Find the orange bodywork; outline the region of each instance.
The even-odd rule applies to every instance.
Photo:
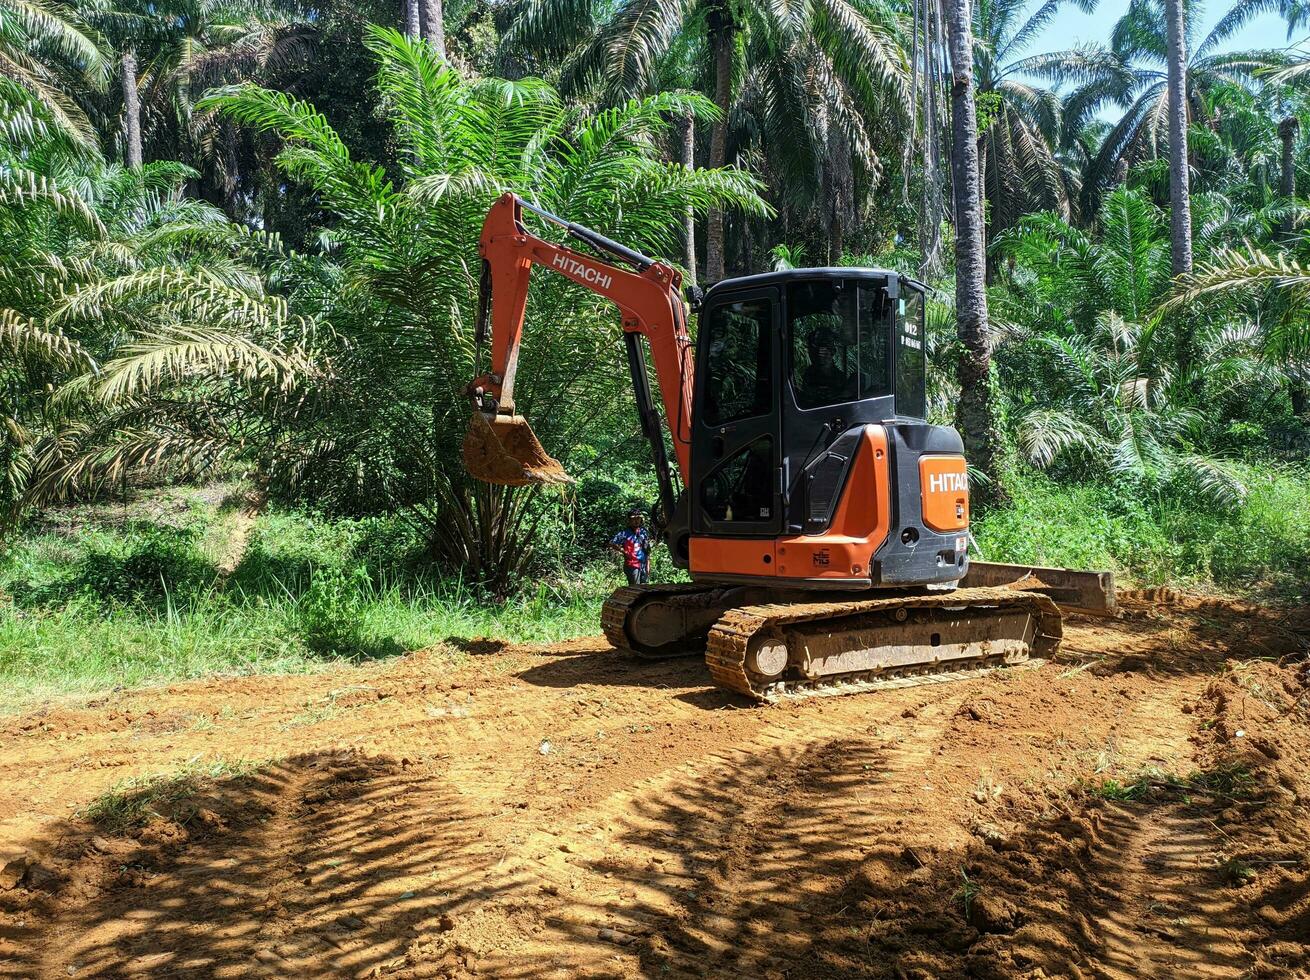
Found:
[[[693,575],[730,575],[773,576],[777,574],[776,543],[774,539],[749,539],[694,536],[690,540],[690,569]]]
[[[796,580],[869,578],[871,557],[887,536],[890,526],[890,503],[891,489],[886,430],[880,426],[870,425],[865,427],[841,498],[828,531],[818,535],[789,535],[776,539],[728,539],[693,535],[690,544],[690,570],[694,576],[735,575],[764,576]]]
[[[919,461],[922,515],[925,526],[939,533],[962,531],[969,526],[969,513],[967,465],[963,455],[940,455],[936,456],[922,456]]]
[[[507,192],[492,205],[484,222],[479,248],[491,280],[492,349],[490,371],[471,382],[469,388],[493,398],[501,414],[514,414],[513,390],[533,265],[558,273],[610,300],[620,311],[623,331],[647,337],[678,468],[684,481],[689,480],[691,403],[693,376],[692,341],[686,325],[686,312],[681,299],[681,273],[665,263],[655,262],[641,272],[632,271],[534,235],[522,223],[522,201]]]

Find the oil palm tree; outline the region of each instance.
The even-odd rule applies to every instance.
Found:
[[[1120,187],[1104,198],[1092,234],[1049,212],[1026,217],[995,243],[1011,262],[1005,289],[998,294],[997,319],[1004,337],[1001,373],[1010,396],[1021,450],[1037,466],[1070,465],[1083,475],[1104,474],[1152,489],[1174,483],[1229,503],[1242,494],[1232,466],[1202,450],[1220,408],[1247,399],[1252,386],[1267,385],[1269,370],[1257,355],[1257,332],[1251,325],[1216,316],[1197,326],[1198,356],[1187,362],[1179,356],[1176,333],[1170,329],[1171,240],[1165,215],[1141,192]],[[1197,210],[1203,227],[1216,205],[1208,200]]]
[[[954,183],[954,209],[956,236],[956,318],[960,348],[957,371],[960,391],[956,420],[972,463],[987,479],[988,495],[995,501],[1005,497],[997,477],[997,421],[992,393],[989,315],[985,286],[984,222],[979,167],[979,138],[974,87],[973,39],[969,0],[950,0],[945,9],[945,22],[950,58],[951,80],[951,158]]]
[[[146,158],[184,160],[201,172],[214,200],[227,201],[237,194],[242,168],[251,169],[251,161],[241,159],[243,148],[234,131],[209,114],[195,112],[195,102],[209,87],[265,78],[288,65],[305,62],[313,49],[313,23],[291,3],[263,0],[84,0],[84,16],[101,30],[120,54],[121,95],[105,102],[102,111],[108,125],[116,125],[121,110],[125,161],[132,165]]]
[[[738,170],[685,169],[660,160],[660,145],[672,120],[699,109],[700,97],[664,93],[583,117],[566,106],[551,87],[539,81],[463,80],[427,43],[374,27],[366,40],[379,62],[379,85],[401,152],[394,178],[374,164],[355,160],[320,112],[286,95],[248,85],[222,90],[202,102],[240,124],[276,135],[285,147],[278,160],[286,175],[313,188],[330,218],[327,258],[295,261],[280,273],[293,306],[317,323],[330,373],[301,392],[300,408],[268,455],[273,478],[312,492],[325,503],[359,510],[387,506],[408,515],[430,543],[434,558],[503,588],[530,558],[543,499],[533,490],[496,488],[470,480],[457,464],[469,408],[463,389],[476,370],[473,325],[478,287],[477,240],[489,202],[507,189],[640,249],[669,255],[678,248],[687,204],[701,214],[714,205],[764,212],[757,182]],[[597,421],[626,411],[617,318],[594,296],[560,277],[540,275],[535,278],[515,397],[548,448],[562,458],[597,445]],[[551,343],[538,342],[542,323],[551,324]]]
[[[1247,242],[1241,247],[1223,247],[1178,281],[1174,295],[1164,305],[1168,309],[1201,307],[1222,319],[1241,318],[1258,325],[1258,351],[1266,364],[1283,378],[1296,416],[1310,417],[1310,401],[1305,393],[1310,385],[1310,264],[1303,256],[1310,254],[1310,236],[1303,232],[1293,241],[1298,251],[1276,251]]]
[[[39,104],[44,115],[51,123],[87,145],[95,143],[94,128],[74,96],[82,89],[104,87],[110,66],[101,40],[68,5],[37,0],[0,0],[0,99],[11,105],[20,105],[30,99]]]
[[[1043,56],[1028,57],[1023,54],[1068,4],[1088,13],[1096,6],[1096,0],[1046,0],[1031,12],[1025,0],[980,0],[974,13],[975,45],[975,81],[979,103],[987,108],[985,124],[981,126],[980,167],[988,209],[988,236],[1009,228],[1019,215],[1039,210],[1070,211],[1069,186],[1058,156],[1063,136],[1063,107],[1056,91],[1033,83],[1028,73],[1044,64]]]
[[[1167,81],[1171,215],[1172,270],[1175,276],[1190,272],[1193,261],[1187,137],[1188,122],[1187,99],[1187,42],[1183,0],[1165,0]]]
[[[1076,133],[1104,108],[1113,106],[1122,113],[1090,161],[1083,180],[1084,209],[1094,213],[1100,196],[1134,165],[1166,156],[1171,115],[1169,97],[1170,37],[1166,27],[1165,0],[1132,0],[1126,13],[1114,25],[1110,47],[1094,46],[1048,54],[1026,60],[1028,72],[1071,88],[1065,107],[1066,134]],[[1271,51],[1219,51],[1243,22],[1227,16],[1202,37],[1197,27],[1200,5],[1194,4],[1178,38],[1178,49],[1186,52],[1179,94],[1184,94],[1191,123],[1209,123],[1204,111],[1205,95],[1221,85],[1237,85],[1253,91],[1262,74],[1285,63],[1284,55]]]
[[[710,93],[719,111],[709,134],[708,166],[719,169],[729,161],[734,126],[746,121],[748,130],[763,134],[755,145],[765,147],[779,177],[808,204],[833,199],[846,171],[872,160],[866,128],[867,114],[879,115],[881,122],[908,118],[907,60],[895,38],[895,12],[871,0],[804,0],[788,4],[741,4],[726,0],[679,3],[668,0],[624,0],[616,4],[592,0],[526,0],[520,6],[507,40],[543,58],[563,59],[563,79],[577,88],[596,80],[610,102],[651,91],[669,54],[694,45],[711,71],[694,86]],[[706,273],[710,281],[723,278],[727,264],[722,210],[712,207],[707,218]],[[826,225],[841,237],[832,220],[838,213],[829,205]],[[739,138],[738,159],[750,148]]]
[[[0,278],[0,508],[10,519],[24,507],[118,478],[127,466],[148,461],[188,471],[212,458],[216,440],[232,442],[237,430],[223,430],[221,399],[215,397],[208,412],[197,411],[195,378],[218,363],[254,382],[274,364],[279,371],[290,362],[274,353],[283,308],[267,296],[252,256],[262,250],[260,238],[227,223],[215,209],[177,194],[193,173],[182,165],[158,162],[127,169],[58,137],[37,135],[23,143],[0,138],[0,246],[7,257]],[[153,402],[140,396],[167,383],[174,385],[174,397]],[[269,350],[260,347],[260,337],[274,341]]]

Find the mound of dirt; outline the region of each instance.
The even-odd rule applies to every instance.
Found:
[[[1210,684],[1199,701],[1209,720],[1201,729],[1199,760],[1208,775],[1212,804],[1220,808],[1228,839],[1221,868],[1258,935],[1252,975],[1268,977],[1310,976],[1310,786],[1310,667],[1304,660],[1288,663],[1252,662],[1237,665]]]

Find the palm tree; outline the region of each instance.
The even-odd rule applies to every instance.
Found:
[[[1005,499],[998,478],[996,451],[996,421],[991,390],[991,363],[987,300],[985,288],[985,252],[983,238],[983,213],[979,180],[978,135],[973,84],[973,42],[969,0],[951,0],[946,9],[946,25],[951,63],[952,169],[954,184],[956,243],[956,302],[957,330],[962,348],[958,362],[959,398],[957,419],[971,463],[988,478],[987,495],[994,500]]]
[[[215,209],[177,193],[194,172],[178,164],[157,162],[126,169],[54,135],[36,132],[23,140],[9,132],[0,137],[0,248],[7,255],[0,296],[0,518],[11,519],[27,506],[117,479],[129,463],[152,462],[193,473],[212,457],[216,440],[230,444],[241,437],[218,397],[203,411],[197,411],[195,376],[218,362],[237,375],[239,362],[257,388],[261,364],[286,363],[275,356],[277,324],[285,325],[284,307],[266,295],[253,257],[263,249],[260,238],[227,223]],[[137,396],[170,378],[177,396],[152,406]],[[239,345],[215,339],[241,326],[247,331]],[[265,351],[255,339],[262,336],[275,344]]]
[[[1097,0],[1046,0],[1028,15],[1026,0],[979,0],[974,16],[975,42],[975,80],[978,103],[986,108],[986,123],[981,126],[980,167],[988,210],[988,237],[1009,228],[1020,215],[1037,210],[1069,211],[1070,189],[1057,153],[1062,143],[1063,109],[1057,92],[1033,84],[1028,76],[1031,70],[1045,66],[1044,56],[1019,57],[1070,2],[1085,13],[1093,9]]]
[[[1003,337],[1000,373],[1011,402],[1020,448],[1036,466],[1073,466],[1081,477],[1105,475],[1151,489],[1172,483],[1229,503],[1243,491],[1230,466],[1202,450],[1223,409],[1249,402],[1251,390],[1268,388],[1270,369],[1259,361],[1256,328],[1235,318],[1213,317],[1200,322],[1196,357],[1184,364],[1164,320],[1171,281],[1171,238],[1164,213],[1141,192],[1120,187],[1105,197],[1090,234],[1051,212],[1027,216],[997,240],[996,248],[1012,261],[1004,289],[998,291],[997,321]],[[1209,225],[1215,205],[1205,200],[1198,209],[1198,224]]]
[[[1188,309],[1201,304],[1216,313],[1236,314],[1260,324],[1259,351],[1267,364],[1284,377],[1294,414],[1305,419],[1310,413],[1305,392],[1310,382],[1310,263],[1286,252],[1268,252],[1248,243],[1243,248],[1222,248],[1178,281],[1175,293],[1164,306],[1169,309]],[[1303,253],[1310,252],[1310,235],[1302,234],[1295,243]]]
[[[1278,132],[1281,146],[1280,163],[1280,195],[1289,202],[1296,197],[1295,144],[1296,135],[1300,127],[1300,120],[1295,116],[1288,116],[1279,121]],[[1283,222],[1282,231],[1284,235],[1291,234],[1292,222],[1290,217]]]
[[[142,144],[138,70],[135,47],[126,47],[120,59],[120,71],[124,112],[124,154],[127,167],[134,169],[140,168],[143,162],[143,148]]]
[[[1171,113],[1169,75],[1173,48],[1166,25],[1165,0],[1131,0],[1128,10],[1113,27],[1110,47],[1092,46],[1035,57],[1025,62],[1028,72],[1073,87],[1065,103],[1065,130],[1075,134],[1103,109],[1112,106],[1123,112],[1117,123],[1107,132],[1083,177],[1084,210],[1094,212],[1105,189],[1122,181],[1131,166],[1163,157],[1168,128],[1177,113]],[[1207,120],[1203,110],[1206,93],[1230,84],[1253,90],[1262,74],[1284,63],[1283,55],[1269,51],[1218,51],[1243,22],[1226,16],[1195,44],[1195,16],[1181,22],[1177,50],[1183,57],[1180,85],[1176,86],[1193,121]],[[1195,13],[1196,3],[1187,8]]]
[[[1246,489],[1229,462],[1194,448],[1214,426],[1214,416],[1193,398],[1194,378],[1170,376],[1154,345],[1160,336],[1151,326],[1126,321],[1113,312],[1103,312],[1080,335],[1069,337],[1040,336],[1031,341],[1052,377],[1044,401],[1023,411],[1018,420],[1019,446],[1032,463],[1044,468],[1061,461],[1080,461],[1085,472],[1155,489],[1171,484],[1227,505],[1241,499]],[[1207,365],[1213,375],[1222,374],[1228,392],[1241,391],[1255,376],[1250,361],[1244,356],[1245,338],[1214,329],[1207,338]]]
[[[283,67],[306,61],[315,39],[312,22],[289,3],[267,0],[85,0],[84,15],[120,49],[121,101],[106,106],[106,116],[116,118],[120,105],[123,113],[124,158],[130,166],[146,157],[185,160],[202,172],[214,200],[223,201],[236,196],[243,162],[234,131],[226,131],[212,115],[195,112],[196,98],[210,87],[263,78]]]
[[[540,57],[563,59],[562,78],[575,90],[597,81],[609,103],[656,90],[666,59],[695,49],[713,72],[694,86],[711,94],[718,111],[709,135],[708,166],[718,168],[750,151],[740,135],[733,155],[734,128],[745,122],[788,193],[798,192],[807,206],[841,193],[844,172],[867,163],[876,166],[867,134],[866,113],[887,126],[908,115],[907,61],[894,37],[895,17],[889,9],[867,0],[804,0],[791,4],[737,4],[722,0],[688,2],[525,0],[507,39]],[[714,207],[706,219],[706,275],[711,282],[724,277],[727,262],[723,213]],[[839,252],[843,210],[828,207],[824,223]],[[854,162],[841,159],[848,147]]]
[[[444,12],[442,0],[422,0],[421,20],[422,24],[422,36],[433,50],[442,58],[446,57],[446,51],[444,25]]]
[[[1192,266],[1191,220],[1187,139],[1187,64],[1186,33],[1182,0],[1165,0],[1167,29],[1167,58],[1172,257],[1172,267],[1175,277],[1189,272]]]
[[[314,493],[323,503],[362,511],[383,506],[404,512],[425,537],[435,558],[502,589],[530,559],[546,501],[534,490],[493,488],[470,479],[456,464],[469,410],[464,387],[476,373],[473,328],[478,287],[477,240],[489,202],[507,189],[638,248],[665,254],[677,250],[688,203],[701,215],[714,205],[765,212],[757,183],[739,170],[688,169],[658,159],[671,120],[704,109],[704,98],[665,92],[584,117],[566,108],[554,90],[540,81],[464,80],[424,41],[412,41],[395,32],[372,27],[366,41],[379,61],[379,83],[400,150],[394,176],[374,164],[356,161],[320,113],[290,96],[248,85],[225,89],[203,101],[237,123],[276,135],[286,147],[278,159],[288,176],[312,187],[329,217],[329,258],[293,261],[281,274],[295,308],[320,325],[321,362],[332,369],[299,393],[298,409],[264,451],[272,478]],[[625,411],[617,316],[593,295],[559,276],[535,276],[527,338],[520,360],[516,400],[550,450],[562,458],[594,448],[605,439],[596,422]],[[539,323],[551,323],[551,344],[533,342]]]
[[[88,146],[94,144],[94,128],[73,96],[78,89],[104,87],[109,66],[98,37],[63,3],[48,4],[29,0],[0,0],[0,98],[13,105],[34,99],[51,123]]]

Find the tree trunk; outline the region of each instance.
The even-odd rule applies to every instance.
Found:
[[[444,13],[442,0],[421,0],[421,22],[422,36],[442,58],[446,59],[446,50],[443,19]]]
[[[405,33],[408,38],[415,39],[420,38],[420,0],[404,0],[405,28]]]
[[[1279,123],[1278,131],[1282,144],[1280,183],[1280,195],[1285,199],[1284,204],[1290,204],[1291,199],[1296,196],[1294,143],[1299,126],[1299,121],[1295,116],[1286,118]],[[1282,220],[1280,230],[1285,237],[1293,232],[1293,222],[1290,215]]]
[[[848,225],[845,219],[847,215],[855,216],[854,197],[854,176],[849,145],[836,122],[830,118],[827,122],[826,145],[826,157],[824,163],[824,197],[827,216],[828,266],[840,266],[844,252],[844,239]]]
[[[1187,122],[1187,108],[1186,45],[1183,0],[1166,0],[1168,75],[1168,106],[1170,141],[1170,178],[1172,253],[1172,271],[1175,276],[1191,272],[1193,263],[1191,234]]]
[[[735,28],[726,6],[712,12],[710,16],[711,39],[715,62],[715,102],[720,111],[720,117],[712,126],[709,162],[709,168],[720,168],[726,166],[728,117],[731,106],[731,92],[733,53]],[[711,283],[725,278],[725,243],[724,214],[720,207],[710,207],[707,216],[706,258],[706,280]]]
[[[980,132],[977,141],[979,206],[983,211],[981,228],[985,265],[984,270],[985,284],[991,284],[994,277],[993,260],[987,251],[987,244],[990,239],[989,224],[994,224],[997,218],[997,201],[992,201],[989,208],[987,189],[988,166],[987,137],[985,132]],[[999,178],[999,158],[997,161]]]
[[[143,154],[136,56],[134,50],[128,49],[123,54],[121,60],[121,82],[123,91],[125,128],[125,155],[127,167],[131,169],[139,169],[143,163]]]
[[[1293,414],[1297,419],[1310,420],[1310,398],[1307,394],[1307,387],[1304,382],[1292,378],[1289,382],[1289,393]]]
[[[696,270],[695,217],[694,209],[689,205],[685,208],[685,247],[684,262],[687,272],[685,279],[687,285],[696,286],[697,282]],[[685,119],[682,144],[682,166],[690,172],[695,168],[695,117],[689,112]]]
[[[980,194],[977,120],[974,100],[971,13],[969,0],[948,0],[946,20],[951,66],[952,165],[956,235],[956,293],[957,333],[963,349],[958,362],[959,398],[957,420],[969,461],[986,475],[990,483],[981,489],[983,497],[995,502],[1005,499],[997,473],[997,427],[991,389],[988,311],[984,279],[983,215]]]

